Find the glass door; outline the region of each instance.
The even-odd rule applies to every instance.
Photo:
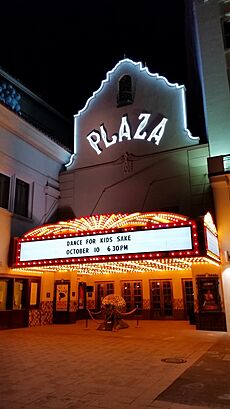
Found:
[[[140,281],[132,281],[128,282],[123,282],[121,283],[122,289],[122,296],[124,299],[126,303],[126,310],[127,312],[132,310],[135,308],[137,309],[135,313],[136,314],[141,314],[142,312],[143,297],[142,294],[142,282]]]
[[[96,301],[96,307],[97,311],[100,311],[101,309],[101,304],[104,297],[110,294],[114,294],[114,283],[112,282],[99,282],[101,283],[96,283],[96,298],[95,303]]]
[[[189,319],[190,321],[194,319],[194,296],[193,281],[188,279],[183,279],[183,289],[184,305],[184,309],[185,319]]]
[[[173,317],[173,303],[172,284],[172,280],[151,280],[150,283],[150,287],[151,309],[151,317],[154,319],[160,319]]]
[[[16,310],[21,310],[26,308],[28,300],[27,301],[27,296],[28,280],[24,279],[15,279],[14,282],[13,302],[13,309]]]
[[[6,310],[7,308],[7,298],[8,284],[9,280],[5,279],[0,279],[0,310]]]
[[[15,278],[13,284],[13,308],[11,318],[11,327],[14,328],[20,327],[24,327],[28,326],[29,318],[29,288],[28,279],[23,279]]]

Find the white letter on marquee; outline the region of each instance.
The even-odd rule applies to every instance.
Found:
[[[154,137],[155,141],[155,144],[158,145],[163,135],[165,128],[165,126],[168,120],[167,118],[163,118],[159,124],[155,127],[149,136],[147,140],[147,141],[151,141]]]
[[[126,140],[131,140],[130,126],[129,125],[127,119],[127,115],[126,115],[122,117],[121,123],[119,131],[119,142],[122,142],[123,138],[123,137],[128,139]]]
[[[150,114],[140,114],[138,118],[138,119],[142,120],[139,125],[137,129],[133,138],[134,139],[145,139],[147,132],[143,132],[143,134],[141,134],[141,132],[146,126],[148,122],[149,118],[152,115]]]

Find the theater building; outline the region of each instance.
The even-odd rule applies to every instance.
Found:
[[[28,231],[16,240],[12,270],[18,274],[37,274],[41,281],[41,285],[32,285],[27,295],[28,325],[40,325],[48,322],[44,316],[49,314],[49,323],[73,322],[87,315],[87,309],[98,311],[104,296],[113,293],[120,295],[125,299],[128,312],[136,307],[136,314],[145,319],[184,319],[196,324],[197,329],[226,330],[223,292],[220,270],[220,253],[207,168],[207,159],[210,154],[209,143],[201,143],[199,136],[191,134],[187,126],[185,89],[183,85],[169,83],[166,78],[149,72],[147,67],[128,59],[123,59],[110,71],[84,107],[74,118],[74,153],[66,165],[66,170],[60,173],[60,191],[59,209],[64,221],[42,225]]]

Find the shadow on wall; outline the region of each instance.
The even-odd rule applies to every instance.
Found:
[[[76,218],[76,216],[73,210],[70,206],[62,206],[64,207],[59,207],[57,210],[55,220],[49,220],[49,223],[54,221],[56,222],[60,221],[64,221],[71,220]]]

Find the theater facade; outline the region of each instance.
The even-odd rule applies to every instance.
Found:
[[[139,317],[143,319],[163,319],[188,320],[199,328],[223,329],[224,321],[222,310],[222,298],[220,282],[219,253],[217,233],[210,214],[196,221],[182,215],[167,213],[137,213],[130,214],[97,215],[44,226],[33,230],[17,240],[15,252],[16,256],[14,267],[19,273],[27,275],[33,272],[41,275],[42,291],[38,281],[32,281],[30,291],[30,304],[35,307],[30,310],[30,325],[35,325],[38,320],[45,321],[47,314],[57,323],[71,323],[88,315],[88,310],[95,312],[100,311],[103,298],[110,294],[121,295],[126,302],[127,312],[137,309],[132,317]],[[37,308],[42,297],[42,309]]]
[[[29,325],[43,325],[51,323],[71,323],[88,316],[88,311],[100,311],[102,298],[110,294],[120,295],[125,299],[127,311],[135,309],[135,315],[144,319],[187,320],[199,329],[226,330],[220,263],[220,252],[208,177],[207,160],[209,153],[209,142],[203,143],[198,136],[193,136],[187,126],[185,89],[183,85],[173,84],[160,75],[150,73],[147,67],[128,59],[123,59],[108,73],[105,79],[74,118],[74,152],[64,171],[60,175],[60,186],[59,213],[63,219],[55,223],[42,225],[15,239],[12,271],[29,282],[27,294],[23,294],[23,287],[19,288],[18,297],[25,302]]]

